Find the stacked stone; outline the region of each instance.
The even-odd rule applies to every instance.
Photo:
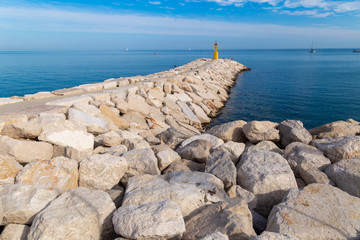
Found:
[[[0,213],[1,239],[234,239],[357,239],[360,227],[360,136],[360,124],[353,120],[335,122],[307,131],[300,121],[286,120],[279,124],[267,121],[235,121],[219,125],[205,131],[202,127],[217,113],[228,97],[227,92],[234,83],[236,75],[248,68],[234,61],[200,59],[175,69],[150,75],[108,80],[103,83],[84,85],[69,89],[55,91],[50,94],[63,94],[64,98],[46,101],[46,105],[16,114],[1,115],[0,156]],[[27,101],[46,94],[28,95],[22,99]]]

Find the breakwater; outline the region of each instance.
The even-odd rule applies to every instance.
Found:
[[[1,237],[15,236],[31,239],[214,239],[346,239],[358,237],[360,200],[359,186],[360,124],[353,120],[335,122],[309,130],[305,129],[300,121],[288,120],[278,123],[266,121],[233,121],[204,130],[203,126],[216,116],[228,98],[228,93],[238,74],[249,69],[235,61],[200,59],[171,70],[144,76],[106,80],[102,83],[81,85],[76,87],[0,100],[4,104],[0,109],[0,223],[3,227]]]

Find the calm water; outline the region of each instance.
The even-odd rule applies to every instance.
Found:
[[[220,116],[213,121],[212,125],[239,119],[248,120],[269,120],[279,122],[285,119],[298,119],[304,122],[305,127],[309,128],[333,121],[350,118],[360,121],[360,54],[352,53],[350,49],[329,50],[320,50],[315,54],[311,54],[306,50],[236,50],[220,51],[220,57],[233,58],[251,68],[252,72],[241,73],[235,86],[231,91],[231,96]],[[0,52],[0,97],[17,96],[40,91],[49,91],[81,84],[98,82],[113,77],[144,75],[172,68],[176,65],[181,65],[198,58],[211,57],[212,51],[158,51],[156,56],[153,51],[129,51],[85,52]]]

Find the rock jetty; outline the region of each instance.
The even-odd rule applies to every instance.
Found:
[[[308,130],[298,120],[286,120],[280,123],[265,121],[235,121],[215,126],[209,129],[204,128],[224,105],[238,74],[249,69],[235,61],[200,59],[180,67],[151,75],[107,80],[101,83],[87,84],[71,88],[10,98],[0,99],[0,169],[0,240],[81,239],[182,239],[186,240],[269,239],[299,240],[304,239],[360,239],[360,123],[353,120],[339,121]]]

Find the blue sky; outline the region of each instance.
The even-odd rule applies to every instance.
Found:
[[[0,51],[13,50],[122,50],[126,48],[133,49],[207,49],[216,39],[222,49],[262,49],[285,48],[309,48],[313,39],[316,48],[354,48],[360,46],[360,1],[348,0],[341,1],[325,0],[182,0],[178,1],[162,0],[101,0],[50,1],[34,0],[30,1],[0,0]]]

